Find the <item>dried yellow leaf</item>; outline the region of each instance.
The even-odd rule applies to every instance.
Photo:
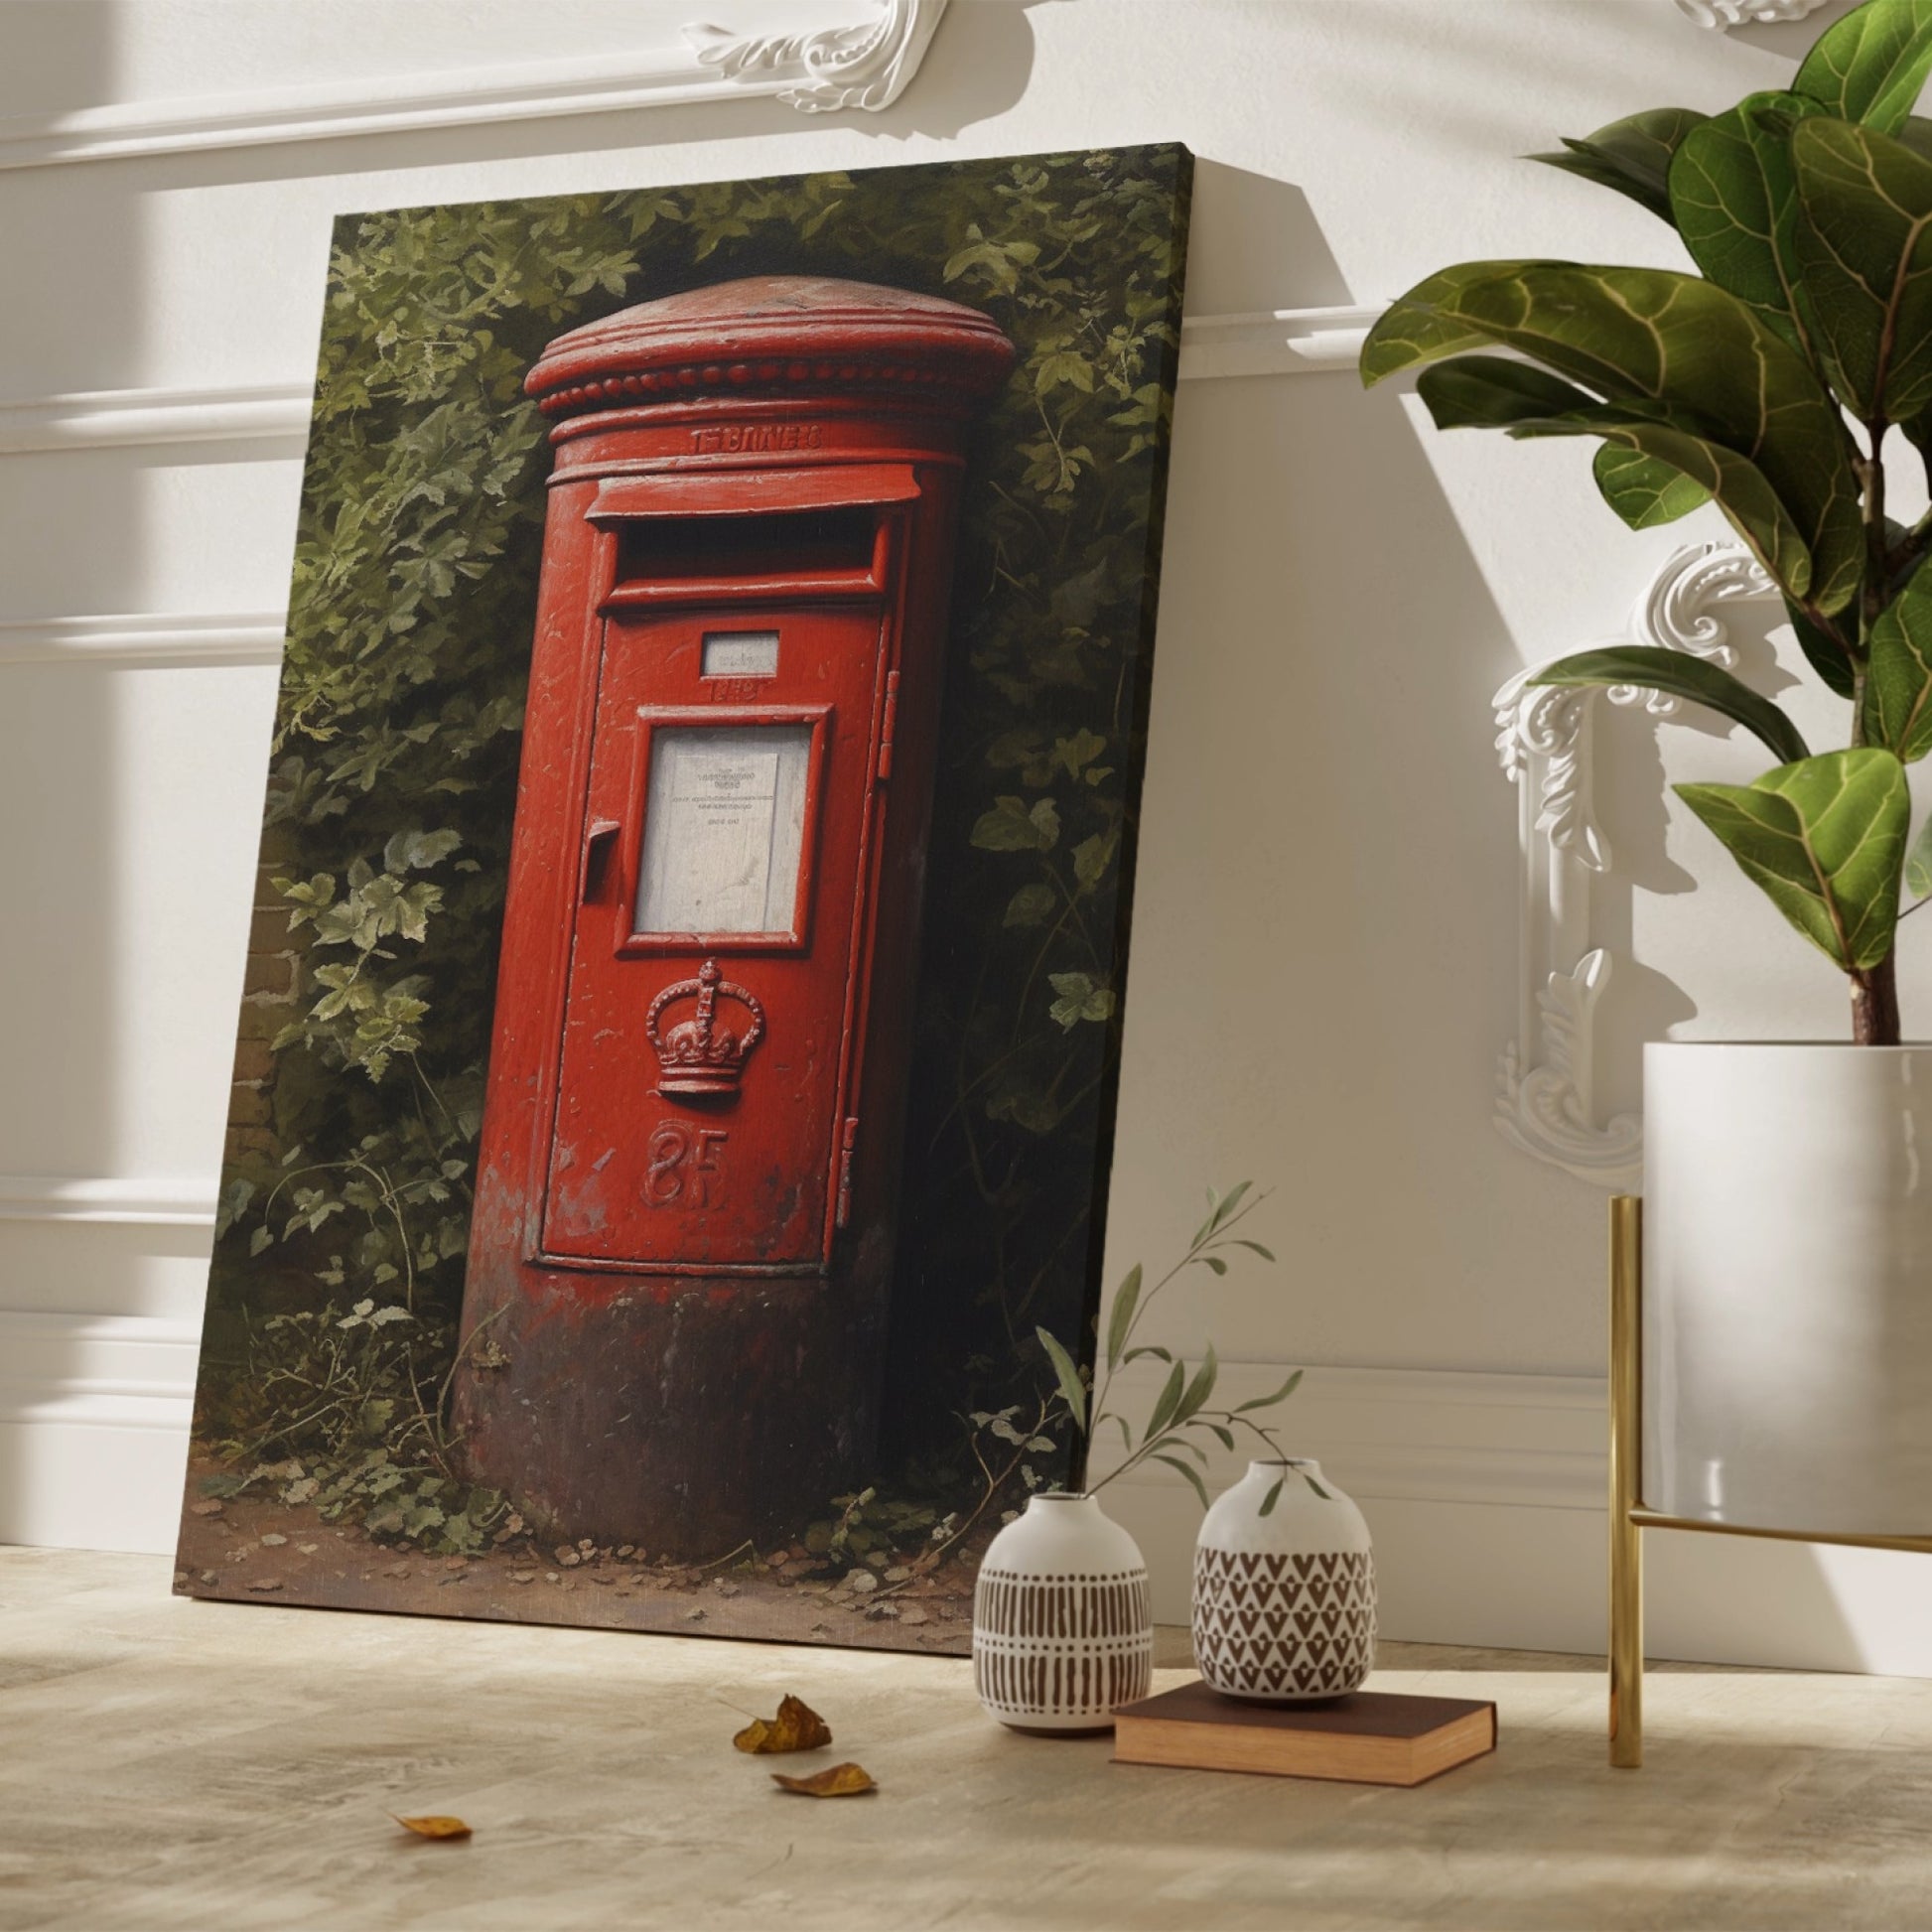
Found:
[[[773,1781],[787,1791],[820,1798],[868,1793],[878,1788],[871,1776],[858,1763],[844,1762],[807,1777],[795,1777],[772,1773]]]
[[[796,1697],[788,1695],[782,1699],[774,1720],[756,1720],[733,1737],[734,1746],[742,1751],[759,1754],[777,1754],[821,1748],[832,1743],[832,1732],[822,1718]]]
[[[426,1839],[445,1840],[465,1839],[472,1835],[472,1828],[460,1818],[444,1815],[404,1816],[391,1813],[391,1817],[408,1831]]]

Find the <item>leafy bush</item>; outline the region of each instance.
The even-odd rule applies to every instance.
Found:
[[[1022,350],[1012,383],[984,427],[962,526],[928,909],[893,1364],[893,1435],[902,1450],[955,1433],[954,1413],[1051,1388],[1032,1330],[1040,1317],[1071,1333],[1091,1311],[1119,1022],[1119,998],[1184,245],[1184,154],[1148,149],[344,216],[332,255],[262,851],[299,953],[299,1003],[273,1042],[272,1125],[230,1154],[211,1288],[213,1354],[203,1392],[202,1440],[243,1441],[217,1419],[260,1370],[269,1319],[279,1346],[351,1336],[389,1362],[399,1347],[425,1389],[447,1376],[463,1272],[544,507],[542,423],[519,385],[550,338],[622,306],[707,282],[771,271],[845,275],[954,297],[992,313]],[[278,1383],[267,1452],[341,1459],[361,1440],[294,1419],[295,1385]],[[377,1446],[432,1470],[445,1445],[399,1406]],[[333,1310],[393,1301],[412,1316],[392,1331],[329,1330]]]

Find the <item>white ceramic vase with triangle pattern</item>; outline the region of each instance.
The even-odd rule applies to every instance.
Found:
[[[1196,1543],[1192,1605],[1195,1660],[1208,1687],[1231,1697],[1274,1704],[1302,1703],[1342,1696],[1357,1689],[1372,1669],[1376,1626],[1376,1586],[1370,1534],[1360,1511],[1310,1458],[1252,1460],[1245,1476],[1208,1509]],[[1262,1510],[1271,1492],[1279,1492],[1265,1515]]]

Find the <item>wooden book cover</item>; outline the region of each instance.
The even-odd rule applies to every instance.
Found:
[[[1412,1786],[1496,1748],[1496,1706],[1491,1702],[1361,1692],[1306,1706],[1266,1706],[1223,1697],[1198,1680],[1122,1708],[1117,1712],[1114,1761]]]

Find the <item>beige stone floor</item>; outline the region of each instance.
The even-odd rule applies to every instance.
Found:
[[[1021,1738],[983,1718],[960,1660],[176,1599],[165,1560],[0,1548],[0,1928],[110,1932],[115,1928],[1276,1928],[1932,1927],[1932,1682],[1667,1668],[1650,1677],[1648,1768],[1614,1773],[1604,1763],[1601,1668],[1588,1659],[1387,1645],[1376,1687],[1494,1698],[1500,1709],[1500,1752],[1415,1791],[1112,1766],[1107,1741]],[[787,1689],[806,1696],[882,1785],[874,1797],[820,1802],[785,1796],[728,1742],[740,1708],[766,1709]],[[459,1812],[476,1830],[467,1844],[418,1843],[388,1822],[388,1811]]]

